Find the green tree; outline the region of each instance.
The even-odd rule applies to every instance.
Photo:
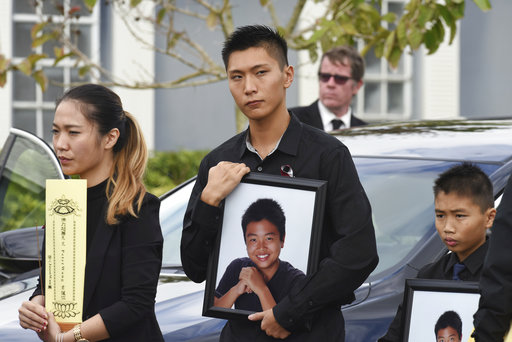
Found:
[[[53,16],[41,16],[31,31],[33,49],[50,42],[55,45],[53,56],[32,53],[17,65],[0,53],[0,86],[5,86],[7,71],[18,70],[33,77],[44,91],[49,82],[38,62],[45,58],[53,58],[55,66],[64,59],[74,59],[80,75],[92,75],[106,85],[140,89],[155,88],[174,88],[194,86],[220,81],[226,78],[224,67],[209,56],[204,47],[193,40],[189,33],[177,26],[176,16],[184,16],[200,22],[207,29],[221,31],[225,38],[234,30],[233,15],[233,0],[191,0],[193,7],[178,6],[178,0],[105,0],[122,20],[133,37],[145,46],[182,64],[189,73],[161,82],[155,82],[153,77],[131,81],[123,80],[92,60],[78,48],[76,36],[79,32],[67,29],[79,16],[82,10],[81,6],[64,6],[62,1],[56,1],[56,6],[60,13],[58,20]],[[324,13],[309,26],[299,28],[299,20],[306,6],[306,0],[296,0],[287,22],[281,22],[276,12],[273,0],[260,0],[260,4],[268,14],[273,26],[277,27],[288,42],[291,49],[309,51],[312,62],[318,60],[318,50],[324,51],[336,45],[351,44],[358,40],[364,41],[363,55],[371,51],[379,58],[384,57],[392,67],[396,67],[403,53],[409,49],[413,51],[424,45],[430,55],[434,53],[443,41],[448,30],[452,42],[456,34],[458,21],[464,16],[466,0],[409,0],[405,5],[403,13],[399,16],[393,13],[380,14],[381,0],[308,0],[323,5]],[[140,23],[149,24],[165,43],[156,45],[155,40],[147,41],[139,33]],[[98,0],[82,0],[82,6],[93,12],[99,5]],[[473,0],[484,12],[491,8],[489,0]],[[193,60],[183,54],[185,50],[197,57]],[[41,1],[34,1],[34,6],[42,6]]]

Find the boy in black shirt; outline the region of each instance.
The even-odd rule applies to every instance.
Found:
[[[288,64],[286,42],[277,31],[265,26],[257,25],[240,27],[225,42],[222,54],[227,74],[230,91],[237,105],[249,121],[248,129],[226,141],[207,155],[201,163],[185,216],[181,244],[181,258],[185,272],[192,281],[200,282],[205,279],[210,252],[221,224],[222,208],[224,200],[239,183],[242,177],[250,172],[260,172],[276,175],[324,180],[328,183],[319,253],[320,263],[317,271],[298,281],[288,295],[273,307],[250,316],[252,323],[265,332],[261,335],[248,334],[226,337],[226,340],[260,341],[263,336],[282,338],[301,334],[301,341],[344,341],[344,323],[340,307],[355,300],[354,292],[364,281],[377,265],[378,259],[370,204],[360,182],[348,149],[338,139],[312,127],[301,123],[293,113],[288,112],[286,104],[286,90],[293,84],[294,68]]]
[[[437,261],[423,267],[418,273],[417,278],[474,281],[479,281],[485,256],[487,250],[486,233],[487,229],[491,228],[496,214],[494,203],[492,184],[486,174],[476,166],[466,163],[452,167],[441,174],[437,179],[434,186],[435,204],[435,223],[437,231],[440,237],[451,252],[445,255]],[[379,342],[402,341],[402,305],[399,305],[396,315],[385,336],[379,339]]]
[[[230,309],[234,303],[236,309],[252,311],[260,311],[273,308],[289,291],[295,282],[305,277],[304,273],[287,262],[280,260],[279,256],[284,244],[286,218],[280,205],[273,199],[264,198],[253,202],[247,209],[242,217],[242,226],[248,257],[235,259],[229,264],[216,289],[214,305]]]

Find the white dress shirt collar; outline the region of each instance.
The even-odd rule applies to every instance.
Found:
[[[333,127],[331,121],[334,119],[340,119],[342,120],[344,124],[344,128],[350,128],[351,117],[352,113],[351,107],[349,107],[347,111],[342,117],[338,117],[324,106],[320,100],[319,99],[318,104],[319,110],[324,129],[326,131],[332,131]]]

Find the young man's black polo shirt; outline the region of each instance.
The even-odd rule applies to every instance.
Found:
[[[318,272],[308,276],[285,298],[273,308],[276,319],[283,327],[292,332],[311,327],[311,322],[316,313],[323,308],[342,305],[354,300],[354,290],[360,286],[376,266],[378,259],[370,204],[360,182],[348,149],[337,139],[322,131],[301,123],[292,113],[289,126],[283,135],[277,149],[263,160],[256,154],[247,149],[246,141],[248,130],[233,137],[209,153],[201,163],[196,183],[192,192],[185,216],[181,248],[182,263],[186,274],[194,281],[199,282],[205,279],[209,253],[220,224],[222,209],[210,206],[200,200],[200,195],[207,182],[209,169],[221,161],[244,162],[252,171],[277,175],[281,175],[281,166],[288,165],[292,168],[294,177],[324,180],[328,181],[328,186],[321,242],[320,265]],[[329,341],[329,332],[325,331],[326,341]]]
[[[448,253],[437,261],[423,267],[418,273],[417,278],[424,279],[434,279],[449,280],[453,279],[453,269],[455,264],[459,262],[456,253]],[[478,282],[482,273],[483,265],[488,248],[488,241],[487,241],[464,260],[463,263],[466,267],[458,274],[461,281],[473,281]],[[381,342],[402,342],[402,317],[403,303],[398,306],[397,312],[385,336],[384,336],[377,341]]]

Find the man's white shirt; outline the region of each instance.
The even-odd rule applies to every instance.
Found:
[[[343,129],[344,128],[350,128],[350,126],[352,111],[351,107],[349,107],[346,113],[342,117],[338,117],[324,106],[319,99],[318,104],[319,110],[324,129],[326,132],[333,131],[333,125],[331,121],[334,119],[339,120],[341,119],[344,125]]]

